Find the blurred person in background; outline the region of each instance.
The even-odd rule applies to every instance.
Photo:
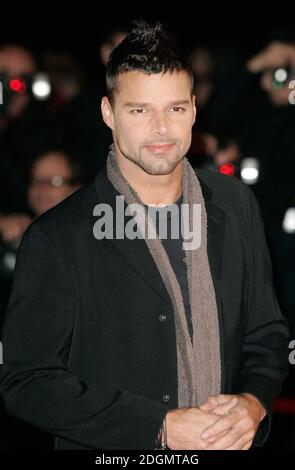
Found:
[[[209,47],[200,46],[196,46],[192,51],[190,55],[190,63],[194,77],[194,92],[198,98],[198,119],[201,130],[206,125],[208,111],[210,107],[210,102],[214,94],[216,86],[216,79],[215,60],[212,52]]]
[[[291,98],[291,93],[295,86],[295,81],[292,89],[292,82],[295,78],[295,41],[285,42],[276,40],[271,42],[247,63],[247,67],[250,73],[259,75],[261,88],[267,94],[271,107],[249,145],[248,152],[256,157],[259,162],[259,179],[253,187],[261,206],[271,250],[273,255],[275,278],[281,304],[288,317],[291,327],[291,336],[295,338],[295,230],[291,226],[289,231],[283,226],[288,209],[295,207],[295,134],[294,130],[295,116],[295,105]]]
[[[59,203],[75,191],[81,186],[83,179],[81,169],[78,163],[71,158],[70,155],[61,150],[52,150],[40,155],[35,161],[31,169],[31,174],[28,191],[28,198],[29,206],[36,217],[42,214]]]
[[[0,215],[0,275],[1,293],[0,304],[1,314],[5,309],[15,263],[16,252],[23,234],[30,223],[36,218],[60,202],[80,187],[84,180],[84,176],[79,164],[61,149],[54,149],[41,154],[36,158],[31,167],[27,195],[29,213],[16,213]]]
[[[109,56],[112,51],[124,38],[127,34],[127,28],[123,25],[109,25],[103,35],[103,38],[98,49],[98,58],[101,63],[97,63],[97,70],[101,66],[102,72],[93,88],[82,89],[81,93],[68,103],[64,110],[62,128],[63,145],[74,155],[78,158],[81,159],[90,176],[94,177],[97,172],[104,166],[109,147],[112,141],[111,131],[104,125],[100,111],[100,102],[101,98],[105,93],[105,78],[104,80],[105,69]]]
[[[217,171],[239,177],[238,170],[239,172],[239,164],[241,156],[241,151],[238,139],[234,136],[216,133],[215,135],[205,132],[193,132],[192,139],[192,144],[189,153],[188,158],[196,167],[210,170]],[[231,165],[231,173],[226,173],[226,169],[224,170],[225,165]]]
[[[0,330],[2,325],[2,321],[8,300],[15,263],[17,249],[23,234],[27,227],[33,220],[64,199],[79,188],[84,181],[84,176],[78,162],[62,149],[52,149],[40,154],[33,162],[29,174],[29,183],[27,189],[28,206],[30,210],[28,214],[16,214],[0,215]],[[4,449],[15,448],[30,448],[33,442],[33,448],[52,448],[53,444],[47,435],[28,426],[8,416],[0,404],[0,432],[4,437],[0,443],[0,448]]]
[[[189,155],[192,162],[198,166],[215,170],[222,170],[222,165],[226,165],[225,170],[235,171],[235,176],[240,177],[240,170],[244,157],[253,157],[259,167],[259,178],[252,188],[256,195],[261,208],[269,244],[273,259],[275,281],[282,309],[287,315],[291,324],[292,337],[295,337],[295,265],[294,260],[295,254],[294,231],[286,232],[283,226],[288,210],[295,206],[295,134],[294,130],[295,114],[295,107],[290,101],[290,96],[294,90],[291,86],[295,76],[295,41],[275,39],[269,42],[267,46],[248,59],[235,64],[232,73],[224,73],[221,81],[219,68],[226,69],[222,49],[216,49],[214,54],[207,49],[196,47],[191,55],[191,62],[196,78],[196,92],[206,90],[201,95],[201,109],[198,115],[197,128],[193,133],[192,144]],[[278,34],[283,37],[284,31]],[[229,169],[228,164],[234,166]],[[198,73],[200,77],[198,84]]]
[[[100,57],[101,61],[106,68],[109,58],[109,57],[114,48],[116,48],[123,40],[126,36],[128,32],[127,29],[121,28],[118,28],[108,31],[100,46]]]
[[[0,47],[0,79],[3,85],[3,103],[0,107],[0,212],[7,213],[26,210],[25,201],[25,175],[31,158],[39,153],[44,146],[52,145],[54,132],[50,113],[47,106],[47,101],[37,101],[32,92],[30,84],[38,70],[36,61],[31,52],[21,46],[13,45],[8,45]]]
[[[193,165],[203,168],[211,168],[213,164],[212,157],[218,146],[218,141],[216,136],[208,133],[208,114],[210,114],[212,94],[214,94],[215,84],[215,78],[214,73],[215,69],[213,56],[209,48],[202,46],[195,46],[190,55],[190,64],[194,78],[194,94],[198,97],[197,102],[198,124],[193,126],[192,133],[192,141],[188,156]]]
[[[56,113],[60,111],[72,100],[81,93],[84,79],[84,74],[82,68],[76,59],[71,54],[63,52],[55,52],[51,51],[44,54],[43,59],[44,69],[48,74],[52,88],[52,94],[50,104],[51,109]]]
[[[197,97],[197,113],[198,119],[193,127],[192,142],[188,156],[192,164],[200,168],[212,169],[218,171],[224,165],[231,164],[234,172],[234,167],[239,161],[241,152],[238,135],[235,131],[235,121],[234,117],[222,112],[223,116],[222,121],[218,117],[220,113],[219,109],[223,108],[222,103],[227,101],[227,94],[224,95],[224,80],[227,84],[227,79],[222,80],[219,78],[218,65],[219,56],[222,56],[222,51],[212,45],[211,46],[197,45],[192,50],[190,57],[190,63],[194,77],[194,91]],[[221,59],[222,67],[225,65]]]
[[[31,76],[35,74],[37,69],[36,63],[34,58],[30,52],[24,48],[14,45],[8,45],[0,48],[0,71],[1,75],[6,74],[10,79],[19,78],[23,76]],[[6,109],[5,115],[1,114],[1,131],[5,128],[11,120],[20,116],[29,103],[30,98],[28,93],[11,95],[7,104],[4,100],[4,105]]]
[[[272,41],[269,45],[250,60],[247,63],[248,70],[252,73],[261,73],[261,88],[266,91],[273,105],[277,107],[285,107],[289,101],[290,89],[288,86],[291,80],[295,78],[295,42],[286,43],[279,41]],[[273,73],[279,71],[277,70],[281,70],[281,74]],[[289,68],[289,76],[283,71],[287,72]]]

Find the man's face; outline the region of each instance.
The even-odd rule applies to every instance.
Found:
[[[119,157],[128,159],[135,163],[149,175],[163,175],[171,173],[186,154],[191,144],[191,132],[195,117],[195,100],[191,93],[191,84],[189,75],[185,71],[169,73],[148,75],[138,71],[132,71],[124,74],[120,74],[117,79],[117,87],[114,93],[114,98],[112,107],[105,96],[102,101],[102,112],[104,120],[108,126],[112,129],[114,141]]]

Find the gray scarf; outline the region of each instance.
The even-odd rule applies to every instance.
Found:
[[[191,208],[193,203],[201,205],[201,243],[199,248],[192,250],[184,250],[186,260],[190,303],[193,328],[193,343],[190,338],[180,286],[166,251],[157,235],[152,238],[143,237],[159,271],[173,304],[177,346],[178,394],[178,408],[199,406],[210,396],[220,394],[221,376],[219,327],[215,294],[207,253],[207,215],[199,181],[193,169],[185,157],[183,163],[182,184],[183,202],[189,205],[190,216],[188,220],[192,220]],[[107,161],[107,174],[108,178],[115,188],[124,198],[128,205],[134,203],[142,204],[138,195],[123,176],[117,163],[113,145],[112,144]],[[144,213],[144,220],[138,221],[141,234],[146,234],[146,228],[149,227],[149,233],[153,233],[154,227],[146,209]]]

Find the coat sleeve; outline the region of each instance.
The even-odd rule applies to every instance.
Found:
[[[266,417],[260,424],[253,443],[257,446],[262,446],[269,435],[272,411],[272,401],[280,392],[282,382],[288,373],[288,342],[289,332],[287,322],[281,312],[274,289],[272,275],[272,266],[269,252],[265,236],[261,213],[256,198],[250,189],[246,187],[247,211],[247,222],[250,232],[252,252],[253,254],[250,271],[251,293],[249,300],[247,329],[242,350],[242,360],[238,393],[250,393],[260,400],[267,412]]]
[[[148,398],[131,393],[127,390],[101,386],[94,386],[67,370],[67,361],[76,314],[77,304],[75,281],[57,245],[41,225],[36,220],[25,233],[18,251],[17,260],[12,289],[3,329],[2,339],[3,347],[3,364],[0,368],[1,380],[1,391],[7,411],[12,415],[55,435],[78,444],[94,449],[152,449],[164,417],[169,408]]]

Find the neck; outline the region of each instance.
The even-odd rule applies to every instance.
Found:
[[[174,170],[170,174],[160,175],[150,175],[135,163],[119,154],[121,153],[116,149],[115,156],[121,172],[130,185],[137,193],[143,204],[150,205],[156,205],[160,204],[169,205],[175,203],[180,197],[182,190],[182,159],[178,164]]]

